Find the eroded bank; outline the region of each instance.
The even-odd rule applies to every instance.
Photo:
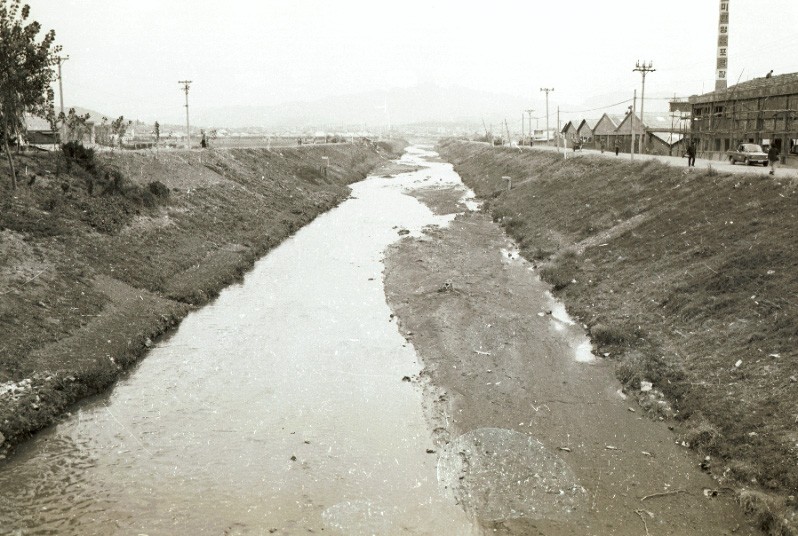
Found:
[[[205,303],[251,268],[256,259],[350,194],[347,184],[363,179],[372,168],[398,156],[404,144],[359,143],[295,148],[120,153],[96,156],[90,173],[86,162],[67,161],[61,153],[20,156],[20,166],[29,177],[14,193],[3,180],[0,193],[0,409],[0,454],[52,422],[76,401],[106,388],[150,347],[159,335],[173,328],[192,308]]]

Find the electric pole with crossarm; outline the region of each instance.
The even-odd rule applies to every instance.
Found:
[[[642,64],[638,60],[636,68],[632,70],[641,72],[642,78],[641,107],[641,115],[640,119],[643,130],[640,140],[640,147],[639,154],[645,154],[645,140],[646,138],[645,133],[644,110],[645,86],[645,77],[648,72],[653,72],[657,69],[652,69],[652,62],[650,62],[646,65],[645,60]]]
[[[193,82],[189,80],[178,81],[179,84],[183,84],[183,89],[185,93],[185,97],[186,105],[185,103],[186,113],[186,127],[187,141],[186,148],[190,150],[191,146],[190,141],[190,135],[189,112],[189,108],[188,97],[190,85]]]

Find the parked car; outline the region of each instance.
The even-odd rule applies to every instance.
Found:
[[[743,162],[747,165],[755,164],[760,164],[764,166],[768,166],[768,157],[760,145],[751,143],[743,143],[738,145],[736,150],[727,152],[729,161],[732,165],[738,162]]]

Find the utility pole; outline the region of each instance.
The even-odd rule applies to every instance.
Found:
[[[62,74],[61,67],[62,63],[69,59],[68,55],[62,57],[58,56],[56,59],[58,67],[59,94],[60,98],[60,111],[63,115],[64,111],[63,88],[62,81]]]
[[[631,109],[630,126],[631,135],[630,156],[632,161],[634,161],[634,150],[635,140],[634,121],[636,113],[636,90],[635,88],[633,98],[633,104]]]
[[[185,97],[186,119],[186,127],[187,141],[186,148],[190,150],[191,146],[190,141],[190,135],[189,112],[189,108],[188,97],[190,85],[193,82],[189,80],[185,80],[177,82],[183,85],[183,89],[185,93]]]
[[[529,125],[530,145],[531,145],[533,141],[533,131],[531,125],[531,113],[534,112],[534,109],[528,109],[524,111],[526,111],[528,115],[529,119]]]
[[[642,78],[641,108],[641,123],[643,127],[643,132],[640,143],[640,154],[645,153],[645,134],[644,111],[645,81],[646,74],[649,72],[653,72],[657,69],[652,69],[652,62],[649,61],[648,65],[646,65],[645,61],[641,64],[639,60],[632,72],[637,71],[641,72]]]
[[[524,115],[522,111],[521,116],[521,145],[523,145],[523,141],[525,137],[524,132]]]
[[[554,88],[541,88],[540,91],[545,92],[546,96],[546,141],[549,142],[549,101],[548,97],[550,92],[554,91]]]
[[[60,98],[60,108],[61,116],[65,118],[64,111],[63,89],[62,78],[62,73],[61,66],[63,62],[68,60],[70,56],[66,55],[67,56],[58,56],[56,59],[58,67],[59,96]],[[61,130],[60,135],[61,141],[64,141],[66,134],[66,128],[65,119],[64,120],[61,126]]]

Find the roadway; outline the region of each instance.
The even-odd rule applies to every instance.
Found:
[[[726,161],[722,161],[696,158],[695,171],[705,171],[711,168],[721,173],[747,173],[767,176],[770,170],[769,166],[748,166],[740,164],[733,165]],[[574,151],[570,147],[567,151],[566,158],[591,156],[631,160],[632,156],[628,153],[620,153],[617,157],[613,151],[607,150],[603,153],[594,149],[585,149]],[[636,154],[632,157],[635,161],[646,160],[657,160],[673,166],[687,168],[687,158],[677,156]],[[781,164],[776,171],[776,177],[783,177],[798,178],[798,169],[794,167],[787,167]],[[517,147],[522,150],[539,150],[558,151],[556,146],[537,145],[532,147],[525,146]]]

